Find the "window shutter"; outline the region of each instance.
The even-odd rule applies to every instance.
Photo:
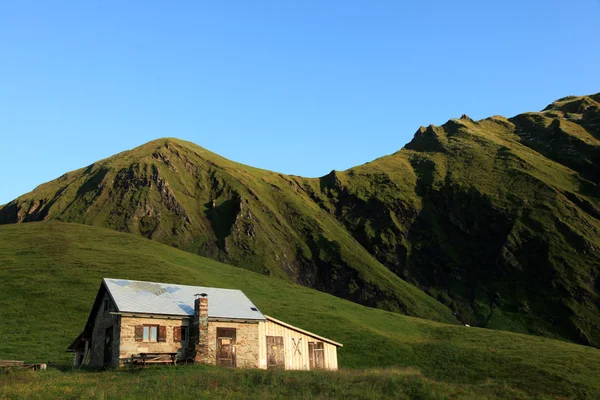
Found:
[[[143,341],[143,325],[136,325],[135,328],[135,340],[136,342],[140,342]]]
[[[166,342],[166,326],[159,326],[158,338],[158,342]]]
[[[181,327],[174,327],[173,330],[173,339],[175,343],[176,344],[180,342],[181,342]]]

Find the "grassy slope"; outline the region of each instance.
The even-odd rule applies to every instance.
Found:
[[[440,393],[486,393],[493,396],[509,393],[541,397],[599,397],[600,350],[545,338],[512,333],[442,324],[361,306],[323,293],[226,265],[135,236],[88,226],[55,222],[0,226],[0,333],[0,357],[66,363],[71,359],[63,350],[83,326],[102,277],[118,277],[242,289],[264,312],[343,343],[344,347],[338,351],[341,368],[410,367],[418,371],[416,379],[388,377],[380,381],[376,376],[333,378],[331,386],[320,384],[325,392],[347,384],[350,389],[370,381],[381,391],[380,385],[412,385],[433,387]],[[114,375],[41,376],[22,386],[14,386],[30,378],[0,378],[0,383],[10,384],[5,394],[15,395],[12,389],[37,391],[39,397],[45,391],[76,390],[86,393],[81,382],[110,381],[133,387],[142,381],[147,383],[135,389],[152,393],[152,375]],[[222,378],[233,385],[243,385],[248,374],[237,378]],[[294,375],[284,375],[281,379],[287,387],[294,384]],[[267,376],[258,374],[252,378],[260,380]],[[112,390],[107,384],[100,387]]]
[[[600,96],[596,95],[595,100],[590,97],[572,97],[554,103],[541,113],[528,113],[510,119],[495,117],[475,122],[468,118],[454,119],[439,127],[421,128],[405,149],[361,166],[322,178],[320,183],[328,189],[320,190],[314,183],[311,188],[317,202],[330,209],[361,244],[382,263],[406,280],[420,287],[457,312],[462,321],[492,328],[567,338],[596,346],[600,345],[600,321],[598,283],[600,276],[600,137]],[[417,176],[414,189],[408,170]]]
[[[34,196],[24,195],[0,211],[0,224],[3,216],[16,215],[15,208],[17,204],[25,220],[52,219],[96,225],[140,234],[165,243],[265,274],[284,278],[368,305],[444,322],[457,322],[451,310],[412,285],[408,284],[380,263],[361,247],[334,217],[322,209],[289,177],[232,162],[191,143],[173,139],[160,139],[62,176],[35,189]]]

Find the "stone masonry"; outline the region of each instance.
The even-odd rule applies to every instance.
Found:
[[[194,316],[192,324],[192,330],[193,342],[192,340],[194,362],[201,363],[209,363],[208,354],[208,345],[209,341],[208,332],[208,299],[205,293],[201,293],[195,300],[194,305]]]

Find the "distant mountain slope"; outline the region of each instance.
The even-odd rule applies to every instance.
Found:
[[[406,314],[446,322],[457,322],[451,310],[412,285],[405,282],[381,264],[354,240],[334,216],[317,206],[302,188],[303,180],[249,167],[232,162],[190,143],[173,139],[161,139],[95,163],[86,168],[68,173],[56,180],[37,187],[32,197],[22,197],[0,210],[0,222],[22,222],[51,219],[95,225],[138,234],[180,248],[234,264],[263,274],[278,276],[370,306],[400,311]]]
[[[313,290],[223,264],[135,236],[90,226],[51,221],[38,223],[0,226],[0,358],[69,365],[73,358],[64,349],[80,332],[86,321],[102,277],[110,277],[242,289],[264,313],[344,343],[338,351],[340,368],[375,369],[372,374],[385,367],[410,367],[426,377],[425,386],[441,382],[454,384],[458,388],[441,396],[477,398],[597,398],[600,394],[599,365],[600,350],[554,340],[505,332],[444,324],[365,307]],[[9,385],[23,384],[18,376],[7,375]],[[397,385],[389,385],[384,389],[392,396],[399,390]],[[18,393],[27,398],[30,392],[20,386]],[[57,388],[56,380],[49,390]],[[472,391],[480,394],[468,396]]]
[[[450,308],[463,323],[563,338],[600,347],[600,95],[562,98],[539,113],[525,113],[509,119],[496,116],[476,122],[465,116],[445,124],[420,128],[412,141],[397,153],[342,172],[335,171],[317,180],[287,176],[234,163],[190,143],[172,139],[157,140],[69,173],[0,208],[0,224],[54,219],[96,225],[137,234],[264,274],[278,276],[364,304],[446,322],[454,321]]]

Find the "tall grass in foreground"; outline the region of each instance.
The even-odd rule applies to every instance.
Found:
[[[472,399],[521,399],[532,398],[525,394],[492,381],[475,385],[459,385],[431,380],[425,377],[416,369],[398,369],[344,370],[336,372],[316,371],[305,372],[298,371],[230,370],[216,367],[192,366],[139,368],[110,371],[62,371],[54,369],[40,372],[18,371],[6,371],[0,374],[0,399],[330,399],[334,398],[353,399],[444,399],[449,398]]]

